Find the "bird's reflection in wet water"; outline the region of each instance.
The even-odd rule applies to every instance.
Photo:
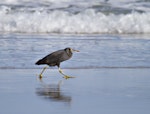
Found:
[[[60,81],[56,84],[48,84],[44,83],[41,79],[40,82],[40,87],[36,88],[36,93],[38,96],[42,96],[43,98],[48,99],[54,101],[62,102],[66,102],[70,103],[71,101],[71,97],[66,95],[61,91],[61,87],[62,81]]]

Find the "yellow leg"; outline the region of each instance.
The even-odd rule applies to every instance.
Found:
[[[65,76],[65,75],[62,70],[62,69],[59,68],[59,72],[63,75]]]
[[[69,76],[63,73],[62,69],[59,68],[59,72],[63,75],[65,76],[63,78],[67,79],[70,78],[76,78],[72,76]]]
[[[40,80],[42,77],[43,72],[46,70],[47,66],[46,67],[45,66],[39,75]]]

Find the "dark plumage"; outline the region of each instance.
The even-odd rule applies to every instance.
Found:
[[[58,66],[59,67],[60,66],[60,62],[62,62],[71,58],[72,57],[72,53],[71,48],[64,48],[66,49],[59,50],[52,53],[46,56],[42,59],[40,59],[40,60],[36,62],[36,65],[46,64],[50,66]]]
[[[37,61],[35,64],[38,65],[46,64],[50,66],[58,66],[59,70],[60,73],[64,75],[62,72],[62,70],[60,68],[60,63],[71,58],[73,54],[73,50],[74,51],[80,52],[77,50],[75,50],[71,48],[64,48],[66,49],[59,50],[52,53]],[[42,76],[42,74],[46,68],[46,66],[41,73],[40,76],[41,78]]]

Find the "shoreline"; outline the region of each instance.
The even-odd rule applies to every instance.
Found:
[[[101,66],[99,67],[61,67],[61,69],[84,69],[82,70],[86,69],[84,70],[89,69],[150,69],[150,67],[148,66],[139,66],[131,67],[133,66],[123,67],[119,67],[115,66],[117,67],[113,66]],[[0,71],[2,69],[6,70],[4,69],[9,69],[7,70],[11,69],[9,70],[18,69],[28,69],[26,70],[31,69],[41,69],[44,67],[34,68],[29,68],[15,67],[0,67]],[[52,69],[55,70],[53,69],[57,70],[59,68],[53,67],[49,67],[46,69]]]

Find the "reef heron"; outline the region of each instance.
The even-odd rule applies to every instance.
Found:
[[[72,57],[74,51],[79,52],[78,50],[75,50],[71,48],[64,48],[66,49],[59,50],[51,53],[43,58],[39,60],[34,64],[39,65],[45,64],[49,66],[57,66],[59,71],[63,76],[64,74],[64,78],[67,78],[65,79],[70,78],[72,77],[70,76],[68,76],[63,73],[60,67],[60,63],[69,59]],[[42,78],[42,75],[45,70],[47,67],[44,67],[42,71],[39,75],[39,78]]]

